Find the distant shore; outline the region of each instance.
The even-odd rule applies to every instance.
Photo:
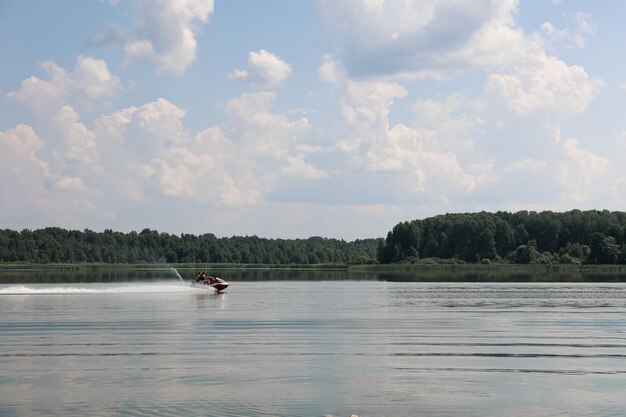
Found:
[[[0,264],[0,283],[93,282],[149,281],[175,279],[190,280],[198,270],[234,281],[308,280],[312,281],[329,280],[374,280],[394,282],[596,282],[626,282],[626,265],[548,265],[536,264],[528,265],[506,264],[417,264],[365,265],[327,264],[317,265],[233,264],[155,264]]]
[[[577,265],[569,264],[508,264],[504,263],[498,264],[472,264],[468,263],[456,264],[345,264],[338,263],[330,264],[253,264],[231,263],[138,263],[134,264],[120,263],[49,263],[45,264],[33,263],[0,263],[0,270],[15,269],[40,269],[45,270],[64,269],[69,270],[110,269],[192,269],[197,270],[208,269],[279,269],[292,270],[296,269],[311,270],[346,270],[352,272],[420,272],[439,271],[462,272],[467,271],[536,272],[572,272],[576,271],[589,272],[626,273],[626,265],[616,264],[608,264],[604,265],[590,264]]]

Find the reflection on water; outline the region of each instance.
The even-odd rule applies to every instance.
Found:
[[[0,284],[0,415],[5,416],[173,416],[192,415],[215,416],[371,416],[619,416],[626,406],[626,284],[431,283],[364,280],[268,281],[236,280],[224,295],[188,288],[174,277],[170,281],[78,284]]]
[[[70,267],[43,267],[39,269],[35,268],[0,268],[0,283],[104,283],[138,281],[173,280],[179,280],[178,273],[184,281],[192,281],[198,269],[188,267],[176,269],[168,266],[127,267],[111,265],[112,266]],[[378,276],[374,273],[351,273],[344,269],[275,269],[271,268],[227,269],[214,268],[205,270],[208,274],[223,278],[229,281],[286,281],[337,280],[375,280]]]
[[[121,282],[144,281],[174,279],[178,279],[174,268],[165,266],[161,267],[133,267],[111,266],[90,266],[56,267],[52,266],[39,268],[35,267],[23,268],[18,267],[14,268],[3,267],[0,271],[0,283],[98,283]]]
[[[509,269],[505,268],[484,268],[478,265],[471,265],[466,267],[426,266],[420,269],[403,271],[389,271],[372,269],[358,270],[322,268],[299,269],[295,268],[207,268],[199,267],[211,275],[221,277],[229,281],[317,281],[321,280],[342,281],[366,281],[373,280],[395,282],[474,282],[478,283],[505,282],[626,282],[626,268],[614,266],[605,271],[600,268],[581,269],[577,267],[559,266],[513,266]],[[175,268],[167,265],[137,265],[131,266],[117,265],[55,266],[38,267],[0,267],[0,283],[101,283],[166,280],[174,279],[191,281],[198,269],[190,267]]]
[[[487,270],[481,271],[455,271],[451,272],[443,270],[439,271],[388,272],[375,272],[375,279],[396,282],[469,282],[483,283],[496,282],[626,282],[626,273],[620,271],[604,272],[577,270],[573,272],[565,269],[532,271],[513,271],[509,272],[496,270],[492,271]]]

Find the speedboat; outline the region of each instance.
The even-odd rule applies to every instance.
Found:
[[[220,292],[226,289],[230,285],[220,278],[214,277],[208,277],[203,279],[194,281],[191,282],[191,287],[196,288],[208,289],[212,288],[216,290],[216,292]]]

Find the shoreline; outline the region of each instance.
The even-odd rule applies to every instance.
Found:
[[[382,265],[303,265],[221,264],[37,264],[0,264],[0,283],[46,283],[150,281],[176,279],[182,275],[181,279],[188,280],[200,269],[229,281],[329,281],[351,280],[398,282],[427,282],[492,283],[555,282],[626,283],[626,265],[547,265],[539,264],[527,265],[505,264],[404,264]]]

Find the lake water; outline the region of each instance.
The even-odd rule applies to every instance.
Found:
[[[626,409],[626,284],[448,283],[398,282],[371,280],[300,280],[234,281],[224,295],[191,289],[173,277],[155,282],[63,283],[44,284],[22,283],[0,284],[0,416],[340,416],[378,417],[393,416],[623,416]]]

